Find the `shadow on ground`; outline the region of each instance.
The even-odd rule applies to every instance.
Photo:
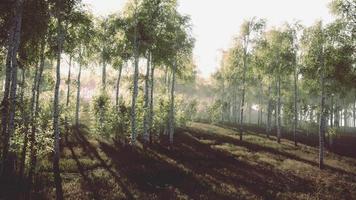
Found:
[[[238,141],[231,138],[225,138],[219,135],[208,134],[187,129],[189,130],[179,130],[175,137],[175,144],[171,146],[161,143],[156,143],[146,147],[133,146],[117,141],[110,143],[100,141],[98,147],[91,143],[81,131],[74,132],[73,142],[67,139],[67,146],[71,150],[72,156],[78,166],[78,170],[85,182],[86,188],[91,194],[90,198],[97,199],[103,198],[100,194],[100,183],[94,181],[89,174],[72,148],[73,144],[79,144],[88,155],[99,163],[99,167],[105,169],[120,187],[123,194],[122,198],[129,199],[178,199],[182,198],[191,199],[275,199],[279,193],[312,193],[315,189],[312,183],[291,173],[281,171],[269,166],[252,165],[251,163],[235,158],[231,153],[222,151],[214,148],[209,144],[202,143],[199,139],[210,139],[218,143],[227,142],[248,148],[252,151],[266,151],[295,159],[297,158],[268,148]]]

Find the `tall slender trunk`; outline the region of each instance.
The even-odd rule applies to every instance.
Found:
[[[105,92],[106,88],[106,61],[104,60],[104,56],[102,59],[103,59],[102,64],[103,62],[102,75],[102,88]]]
[[[153,110],[154,106],[154,101],[153,97],[154,91],[154,72],[155,68],[153,64],[153,61],[151,60],[152,65],[151,68],[151,72],[150,85],[151,83],[150,90],[150,109],[149,107],[150,112],[149,119],[150,117],[149,124],[149,130],[150,142],[152,142],[152,138],[153,124],[154,114]]]
[[[252,123],[251,119],[252,115],[252,106],[249,104],[247,104],[248,108],[248,114],[249,118],[248,119],[248,123],[251,124]]]
[[[339,123],[339,112],[338,99],[336,99],[334,111],[334,126],[337,128],[339,128],[340,124]]]
[[[174,114],[174,95],[175,89],[176,71],[177,66],[176,60],[173,66],[172,73],[172,80],[171,91],[170,104],[169,127],[169,140],[170,144],[173,144],[174,130],[174,125],[175,121]]]
[[[24,134],[24,140],[21,152],[21,157],[19,169],[19,177],[21,181],[23,179],[24,169],[26,157],[27,148],[28,144],[28,134],[29,118],[27,114],[26,113],[26,103],[24,102],[25,84],[25,71],[23,68],[22,73],[22,79],[21,98],[21,102],[22,108],[21,113],[24,126],[23,132]]]
[[[322,169],[324,168],[324,141],[326,129],[325,104],[325,86],[324,70],[324,66],[322,66],[321,81],[321,92],[320,111],[320,117],[319,136],[319,168]]]
[[[6,60],[6,65],[5,84],[5,88],[3,96],[2,105],[2,111],[1,126],[2,124],[1,130],[2,136],[5,136],[7,131],[9,106],[9,97],[11,80],[12,62],[13,51],[14,41],[14,35],[16,24],[16,17],[15,15],[12,24],[12,26],[10,27],[8,43],[8,48]],[[3,146],[2,153],[2,160],[4,163],[7,155],[7,150],[4,149],[7,148],[7,143],[6,138],[1,138],[3,139],[3,143],[2,148]],[[5,165],[2,165],[1,169],[0,170],[0,178],[3,174]]]
[[[278,77],[277,83],[278,87],[277,88],[277,142],[280,143],[281,141],[281,86],[280,88],[281,81],[280,74],[276,75],[278,76],[277,79]]]
[[[356,127],[356,94],[355,97],[353,105],[353,127]]]
[[[333,123],[334,118],[333,120],[334,116],[334,96],[332,93],[331,98],[331,103],[330,118],[330,127],[333,128],[334,126],[334,121]]]
[[[150,52],[148,52],[147,59],[146,71],[145,80],[144,100],[144,108],[143,106],[144,111],[143,128],[143,138],[146,143],[148,143],[150,138],[149,137],[148,131],[149,125],[149,112],[148,108],[149,104],[149,84],[150,66],[151,56]]]
[[[119,111],[119,98],[120,84],[122,71],[122,67],[120,64],[119,68],[118,77],[117,76],[116,90],[115,103],[117,111]]]
[[[266,131],[267,137],[268,139],[271,131],[271,127],[272,113],[272,101],[270,96],[271,90],[271,84],[268,88],[268,101],[267,116]]]
[[[345,102],[345,99],[344,101],[344,107],[345,105],[344,109],[344,113],[343,111],[344,117],[344,128],[348,127],[348,120],[347,122],[348,118],[348,110],[347,106]]]
[[[13,41],[9,43],[9,51],[11,55],[9,58],[11,63],[7,63],[11,69],[7,70],[7,76],[11,76],[8,81],[10,82],[5,85],[11,89],[6,91],[4,96],[7,97],[4,103],[7,104],[8,102],[9,113],[6,104],[6,109],[4,109],[6,113],[3,113],[5,124],[7,123],[9,124],[2,126],[8,126],[3,129],[4,136],[3,140],[4,140],[2,160],[3,160],[3,166],[0,172],[0,175],[6,175],[7,156],[8,156],[10,138],[14,131],[15,126],[14,121],[15,116],[16,104],[17,75],[17,55],[20,43],[21,29],[22,22],[23,4],[24,0],[17,0],[16,5],[14,19],[14,26],[13,39],[11,35],[10,37]],[[6,121],[6,116],[4,116],[8,112],[9,117]],[[10,97],[9,102],[7,99],[9,94]],[[11,86],[10,84],[11,81]]]
[[[262,88],[260,88],[259,93],[259,98],[258,96],[259,103],[258,118],[258,126],[261,126],[262,122]]]
[[[295,66],[294,69],[294,118],[293,129],[294,143],[296,147],[297,145],[297,130],[298,116],[298,112],[297,103],[298,99],[297,92],[298,88],[297,81],[298,77],[297,76],[297,66]]]
[[[234,90],[234,113],[233,111],[234,118],[234,122],[236,126],[238,122],[238,116],[237,118],[238,112],[238,107],[237,109],[238,99],[237,89],[237,85],[236,83]]]
[[[79,119],[80,103],[80,97],[81,81],[81,76],[82,66],[79,62],[79,68],[77,80],[77,89],[76,106],[76,112],[75,119],[76,127],[80,126],[79,125]]]
[[[131,127],[132,131],[131,136],[131,142],[133,145],[136,141],[136,104],[138,93],[138,86],[139,66],[139,58],[138,45],[139,47],[137,35],[137,29],[135,25],[135,32],[134,37],[135,35],[134,44],[134,62],[133,87],[132,99],[131,114]]]
[[[66,104],[66,108],[69,109],[70,97],[70,92],[71,78],[71,74],[72,60],[72,56],[70,56],[69,65],[68,71],[67,82],[67,89]],[[68,118],[67,113],[65,117],[65,121],[66,133],[68,130]]]
[[[243,73],[242,86],[241,99],[240,116],[240,140],[244,139],[243,138],[243,131],[244,133],[243,122],[244,114],[245,100],[246,80],[247,62],[247,43],[245,38],[244,58],[243,59]]]
[[[54,139],[54,143],[53,164],[53,168],[54,176],[56,191],[56,199],[58,200],[62,200],[63,198],[63,193],[62,189],[60,171],[59,167],[60,153],[60,128],[59,119],[60,115],[59,104],[59,89],[61,79],[60,78],[60,71],[62,47],[63,41],[64,39],[62,31],[62,20],[59,12],[58,10],[57,23],[57,32],[58,36],[57,40],[58,44],[57,54],[56,79],[54,95],[53,117]],[[57,0],[57,3],[60,4],[59,0]],[[59,4],[59,8],[56,9],[61,9]]]
[[[165,66],[164,73],[164,83],[166,86],[167,87],[168,88],[167,84],[168,86],[168,68],[169,67]],[[167,91],[169,90],[167,89]]]
[[[32,91],[31,106],[31,124],[30,145],[30,167],[28,175],[29,182],[28,191],[31,192],[33,181],[33,176],[35,171],[37,159],[37,148],[35,148],[37,145],[36,141],[37,119],[39,112],[39,102],[40,88],[44,66],[45,57],[44,53],[45,45],[45,39],[43,39],[41,46],[41,51],[39,69],[36,69],[34,78]]]
[[[226,108],[225,101],[225,96],[224,98],[225,92],[225,86],[224,81],[223,81],[221,93],[221,100],[222,104],[221,113],[221,121],[224,122],[225,120],[225,116],[224,118],[225,114],[225,110]]]

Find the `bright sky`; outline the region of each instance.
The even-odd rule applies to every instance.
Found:
[[[196,42],[194,53],[195,60],[201,74],[206,77],[215,72],[219,65],[221,50],[229,47],[234,36],[239,33],[239,28],[244,19],[248,19],[254,16],[267,19],[268,27],[281,25],[285,22],[292,22],[296,19],[301,21],[305,25],[312,25],[316,20],[321,19],[327,22],[333,21],[328,9],[327,5],[330,0],[179,0],[179,10],[183,13],[191,16],[193,27],[193,32]],[[121,10],[126,0],[83,0],[83,2],[91,5],[91,9],[98,15],[104,15]]]

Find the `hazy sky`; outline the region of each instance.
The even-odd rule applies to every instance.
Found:
[[[200,73],[205,77],[213,73],[217,69],[220,57],[221,50],[229,47],[234,36],[239,32],[239,28],[244,19],[248,19],[254,16],[267,19],[269,27],[280,25],[287,21],[291,22],[296,19],[301,21],[304,25],[310,25],[319,19],[329,22],[333,19],[329,11],[327,5],[330,0],[179,0],[179,8],[180,12],[190,15],[192,20],[194,37],[196,38],[196,43],[194,51],[194,57]],[[83,0],[84,2],[91,5],[91,9],[98,15],[104,15],[121,10],[122,7],[126,0]]]

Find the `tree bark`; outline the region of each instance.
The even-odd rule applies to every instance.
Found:
[[[28,175],[29,183],[28,191],[31,192],[33,181],[33,176],[35,171],[37,160],[37,148],[34,148],[37,146],[36,139],[37,123],[37,119],[39,112],[39,103],[40,87],[42,79],[42,73],[43,75],[45,57],[44,53],[45,47],[45,40],[44,38],[41,45],[41,49],[40,62],[39,69],[36,69],[35,73],[33,86],[32,90],[31,109],[31,125],[30,146],[30,167]]]
[[[81,76],[82,66],[79,62],[79,68],[77,80],[77,89],[76,106],[76,113],[75,118],[76,126],[78,129],[79,125],[79,119],[80,103],[80,97],[81,81]]]
[[[61,79],[60,78],[60,71],[62,47],[64,38],[63,39],[62,26],[62,20],[59,12],[60,12],[61,7],[62,6],[58,5],[57,22],[57,29],[58,39],[57,37],[58,46],[56,58],[57,59],[56,74],[56,79],[54,95],[53,117],[54,139],[54,143],[53,166],[54,178],[56,190],[56,199],[58,200],[62,200],[63,198],[63,193],[62,189],[60,171],[59,167],[60,153],[60,124],[59,119],[60,115],[59,104],[59,89]],[[57,0],[57,3],[60,4],[60,0]]]
[[[277,142],[280,143],[281,141],[281,88],[280,86],[281,82],[280,78],[281,80],[280,74],[278,74],[277,87]]]
[[[9,103],[9,98],[11,81],[12,61],[13,52],[14,40],[14,35],[16,24],[16,17],[14,13],[14,18],[12,24],[9,31],[8,48],[6,60],[6,65],[5,84],[5,88],[2,103],[2,114],[1,123],[2,127],[1,132],[3,137],[2,140],[3,143],[2,148],[3,146],[2,153],[2,160],[4,164],[7,154],[7,150],[4,149],[7,148],[7,139],[5,138],[7,130],[8,121]],[[0,177],[3,175],[3,171],[5,166],[3,165],[0,170]]]
[[[23,179],[24,169],[26,157],[27,148],[28,144],[28,134],[29,118],[27,114],[26,113],[26,103],[24,102],[25,84],[25,71],[23,68],[22,73],[22,79],[21,98],[21,102],[22,108],[21,113],[24,126],[23,132],[24,136],[24,140],[21,152],[21,157],[19,169],[19,179],[21,180]]]
[[[337,128],[339,128],[340,124],[339,123],[339,111],[338,100],[337,102],[338,98],[335,103],[334,114],[334,126]]]
[[[6,87],[10,89],[5,92],[4,97],[7,96],[4,102],[6,107],[3,114],[5,125],[5,129],[3,126],[4,142],[2,155],[3,165],[0,175],[6,175],[7,156],[8,156],[10,138],[14,131],[15,126],[14,121],[15,116],[16,104],[17,77],[17,55],[20,43],[21,35],[22,16],[23,10],[23,4],[24,0],[17,0],[16,5],[14,17],[14,22],[13,33],[11,30],[9,34],[14,34],[8,38],[14,40],[9,42],[9,48],[8,50],[11,55],[8,59],[7,66],[11,69],[6,69],[7,73],[6,81],[9,83],[6,83]],[[4,114],[9,115],[8,121],[6,120],[7,116]],[[7,100],[9,95],[10,97],[9,101]]]
[[[355,94],[355,99],[353,105],[353,127],[356,127],[356,96]]]
[[[271,132],[271,128],[272,114],[272,101],[270,96],[271,90],[271,84],[268,88],[268,105],[267,118],[266,131],[267,137],[268,139]]]
[[[241,99],[240,116],[240,140],[244,139],[243,138],[243,131],[244,133],[243,122],[244,114],[245,100],[246,80],[247,62],[247,38],[245,38],[245,46],[244,50],[243,65],[243,73],[242,86]]]
[[[102,63],[103,61],[102,76],[102,88],[105,92],[106,88],[106,63],[104,59],[104,57],[101,59],[103,59]]]
[[[175,89],[176,71],[177,66],[176,60],[173,66],[172,73],[171,96],[170,99],[170,104],[169,127],[169,140],[170,144],[173,144],[174,130],[174,125],[175,121],[174,114],[174,95]]]
[[[325,104],[325,69],[324,62],[322,62],[321,71],[320,83],[321,87],[321,91],[320,108],[320,113],[319,136],[319,168],[322,169],[324,168],[324,143],[326,127]],[[325,49],[322,49],[322,53],[324,50]]]
[[[138,48],[139,44],[138,43],[137,28],[135,25],[135,32],[134,37],[135,35],[134,44],[134,65],[133,84],[132,100],[131,113],[131,143],[134,144],[136,143],[136,104],[138,93],[138,86],[139,66],[139,55]]]
[[[72,56],[70,56],[69,65],[67,80],[67,89],[66,104],[66,108],[69,109],[70,97],[70,92],[71,78],[71,74],[72,60]],[[66,113],[65,119],[65,123],[66,131],[68,131],[68,118],[67,114],[69,113]]]
[[[150,51],[147,56],[147,60],[146,71],[145,79],[144,102],[144,108],[143,106],[144,111],[143,128],[143,138],[146,143],[148,143],[150,138],[149,137],[148,131],[149,125],[149,113],[148,109],[149,103],[149,84],[150,66],[151,56]]]
[[[332,93],[331,98],[331,103],[330,118],[330,127],[333,128],[334,126],[334,121],[333,123],[334,117],[334,96]]]
[[[119,111],[119,99],[120,85],[122,70],[122,66],[119,66],[119,70],[118,75],[116,86],[116,92],[115,103],[117,111]]]
[[[297,70],[297,66],[295,66],[294,69],[294,116],[293,131],[294,141],[294,145],[297,146],[297,133],[298,117],[298,111],[297,104],[298,98],[297,93],[298,87],[297,83],[298,79]]]
[[[154,111],[153,113],[154,103],[153,105],[154,101],[153,97],[154,91],[154,72],[155,68],[153,64],[152,57],[151,60],[151,72],[150,85],[151,83],[150,90],[150,112],[149,119],[150,117],[149,124],[149,132],[150,142],[152,142],[152,135],[153,127]]]

